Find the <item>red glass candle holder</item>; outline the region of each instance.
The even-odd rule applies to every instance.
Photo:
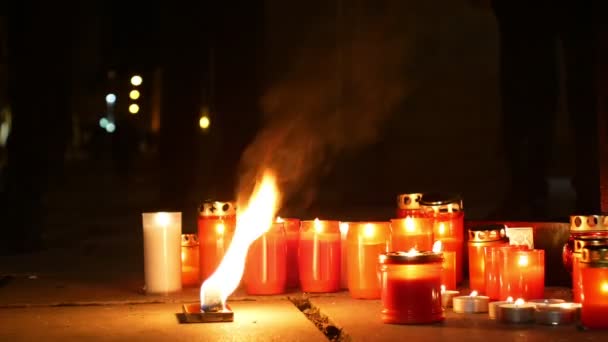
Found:
[[[506,227],[500,224],[496,225],[491,225],[468,228],[469,235],[468,246],[469,274],[469,286],[471,290],[475,290],[482,294],[486,294],[485,256],[485,248],[499,246],[508,246],[509,242],[506,236]]]
[[[608,245],[608,237],[603,237],[595,235],[588,236],[577,236],[574,240],[572,256],[572,278],[573,300],[574,302],[579,303],[581,302],[581,289],[582,287],[580,275],[580,266],[581,268],[580,258],[583,248],[590,246],[595,246]]]
[[[404,218],[392,219],[391,222],[391,251],[404,251],[406,252],[414,249],[418,251],[431,251],[433,243],[432,219],[425,217],[413,217],[409,216]]]
[[[295,218],[278,218],[276,222],[283,222],[285,231],[287,247],[287,273],[286,288],[297,288],[299,285],[298,258],[299,231],[300,229],[300,220]]]
[[[608,328],[608,296],[608,246],[588,246],[583,249],[580,260],[581,266],[581,302],[582,306],[581,313],[581,322],[583,326],[593,329],[604,329]]]
[[[444,260],[442,264],[442,275],[441,279],[442,285],[444,285],[447,290],[453,290],[457,288],[456,273],[456,253],[452,251],[444,251],[442,252]]]
[[[497,245],[484,248],[485,274],[485,295],[494,301],[502,300],[506,300],[506,298],[500,298],[501,281],[500,277],[499,266],[503,261],[503,250],[510,249],[528,250],[527,246],[516,246],[508,245],[510,246]]]
[[[531,250],[524,250],[509,248],[500,250],[503,259],[499,267],[501,287],[500,294],[501,299],[509,297],[527,299],[535,299],[544,298],[544,280],[545,276],[544,257],[544,250],[535,249]]]
[[[181,265],[182,263],[181,271],[182,285],[183,287],[198,286],[200,285],[199,267],[200,258],[199,260],[199,245],[198,236],[195,234],[182,234],[181,238]]]
[[[420,202],[422,198],[422,193],[408,193],[406,194],[401,194],[397,196],[397,213],[396,211],[397,218],[414,217],[419,217],[423,215],[423,213],[420,209]]]
[[[400,324],[423,324],[443,321],[445,318],[441,300],[441,271],[443,259],[441,253],[429,252],[390,252],[379,256],[381,279],[382,284],[381,301],[383,307],[382,314],[383,323]]]
[[[376,299],[380,298],[381,288],[380,279],[378,271],[378,261],[379,255],[387,253],[390,241],[390,222],[350,222],[348,231],[346,246],[347,251],[348,285],[349,292],[353,298],[364,299]]]
[[[576,239],[582,237],[587,236],[599,238],[608,238],[608,216],[598,215],[580,216],[582,215],[572,215],[570,218],[570,236],[563,248],[562,255],[563,264],[568,272],[573,272],[573,255],[575,247],[574,244]]]
[[[236,207],[234,202],[205,201],[199,209],[198,224],[198,229],[200,266],[200,280],[204,281],[216,270],[230,244],[233,235],[236,228]]]
[[[341,240],[338,221],[327,221],[315,219],[314,221],[301,221],[298,264],[299,264],[299,274],[301,290],[305,292],[335,292],[340,290],[341,246]]]
[[[285,292],[286,285],[287,257],[287,245],[284,227],[284,224],[280,222],[275,222],[270,229],[254,242],[249,248],[244,275],[246,292],[253,295],[267,295],[280,294]]]
[[[426,217],[432,218],[434,239],[442,241],[444,251],[452,251],[456,253],[456,271],[457,283],[461,283],[463,279],[464,239],[464,215],[463,202],[460,196],[456,195],[431,193],[429,194],[423,194],[420,204],[421,209]]]

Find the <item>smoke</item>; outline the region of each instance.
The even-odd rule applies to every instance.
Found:
[[[398,13],[393,6],[375,6],[375,8],[358,9],[344,14],[342,24],[330,39],[339,36],[336,43],[319,50],[319,39],[329,39],[322,31],[310,36],[309,47],[305,43],[283,79],[276,82],[266,91],[262,99],[262,106],[265,116],[265,125],[246,150],[242,158],[238,194],[239,203],[250,194],[254,183],[266,168],[274,169],[283,198],[288,198],[304,189],[313,189],[318,177],[327,172],[336,156],[373,142],[377,139],[383,124],[403,100],[407,89],[404,83],[405,46],[406,41]],[[335,22],[323,27],[337,26]]]

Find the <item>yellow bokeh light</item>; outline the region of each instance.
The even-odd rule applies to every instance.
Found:
[[[139,105],[135,104],[131,104],[129,107],[129,112],[132,114],[136,114],[138,113],[140,108],[139,109]]]
[[[200,117],[199,122],[199,127],[202,129],[208,129],[210,125],[210,120],[208,116],[204,115]]]
[[[143,80],[141,76],[139,75],[135,75],[131,77],[130,81],[133,86],[138,86],[142,84]]]
[[[137,90],[131,90],[129,94],[130,99],[137,100],[140,96],[140,92]]]

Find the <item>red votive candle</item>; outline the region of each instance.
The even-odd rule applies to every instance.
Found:
[[[499,266],[500,279],[501,283],[500,298],[503,299],[508,297],[528,299],[533,299],[544,298],[544,280],[545,276],[544,271],[544,250],[535,249],[531,250],[524,250],[509,248],[500,250],[504,258]]]
[[[259,238],[250,246],[247,257],[244,277],[245,281],[245,287],[248,294],[257,295],[266,295],[279,294],[285,292],[286,282],[286,277],[287,245],[285,235],[284,224],[279,222],[275,222],[270,229]]]
[[[426,217],[414,217],[408,216],[408,217],[391,220],[391,251],[409,251],[413,249],[420,251],[431,251],[433,243],[432,220]]]
[[[298,248],[299,240],[300,220],[293,218],[278,218],[277,222],[283,222],[285,230],[287,249],[287,273],[286,288],[297,288],[299,285],[298,260]]]
[[[383,307],[382,314],[383,323],[400,324],[423,324],[443,321],[445,317],[441,299],[441,271],[443,259],[441,253],[429,252],[390,252],[379,256],[382,283],[381,302]]]
[[[401,194],[397,196],[397,218],[414,217],[420,217],[424,214],[420,209],[420,201],[422,198],[422,193],[408,193],[406,194]]]
[[[469,285],[471,289],[483,294],[486,294],[485,255],[485,248],[500,246],[508,246],[509,242],[506,236],[506,227],[503,225],[486,225],[467,229],[469,233],[468,248],[469,270]]]
[[[200,285],[199,266],[200,259],[199,258],[199,245],[198,236],[195,234],[182,234],[181,247],[181,271],[182,287],[198,286]]]
[[[376,299],[380,298],[381,288],[380,278],[378,272],[378,261],[379,255],[387,253],[390,241],[390,222],[350,222],[348,231],[346,246],[347,251],[348,287],[350,293],[353,298],[364,299]]]
[[[582,306],[581,311],[581,322],[583,326],[593,329],[608,329],[608,246],[589,246],[583,248],[580,259],[581,266],[581,302]]]
[[[581,287],[582,287],[580,274],[581,274],[581,265],[580,260],[582,249],[588,246],[601,245],[608,245],[608,237],[593,235],[586,235],[582,236],[578,236],[574,239],[572,255],[571,254],[572,272],[573,301],[577,303],[581,303]],[[582,267],[585,267],[586,264],[583,264]]]
[[[500,284],[500,277],[499,266],[503,259],[503,253],[500,252],[505,249],[513,249],[526,250],[529,248],[525,245],[517,246],[508,245],[510,246],[497,245],[495,246],[489,246],[484,248],[485,274],[485,295],[489,297],[491,301],[506,300],[506,298],[501,298],[500,293],[501,289]]]
[[[301,290],[305,292],[335,292],[340,290],[341,246],[341,239],[338,221],[324,221],[316,219],[313,221],[302,221],[301,226],[299,244],[299,255],[298,259]]]
[[[216,270],[230,244],[233,235],[236,228],[236,207],[234,202],[205,201],[199,209],[198,224],[198,229],[200,266],[200,280],[204,281]]]

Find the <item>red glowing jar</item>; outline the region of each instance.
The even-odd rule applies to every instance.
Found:
[[[433,244],[432,219],[425,217],[409,217],[395,219],[391,219],[391,251],[409,251],[413,249],[420,251],[431,251]]]
[[[198,224],[198,228],[200,267],[200,280],[204,281],[217,269],[230,243],[236,227],[236,207],[234,202],[205,201],[199,209]]]
[[[187,287],[200,285],[199,266],[200,259],[199,258],[199,245],[198,236],[195,234],[182,234],[181,247],[181,272],[182,286]]]
[[[272,227],[252,244],[249,249],[246,264],[244,277],[246,292],[253,295],[267,295],[280,294],[285,292],[286,285],[287,257],[287,245],[285,233],[284,224],[280,222],[275,222]]]
[[[481,226],[468,229],[469,234],[468,247],[469,271],[469,286],[471,290],[475,290],[482,294],[486,294],[485,256],[485,249],[489,247],[508,246],[509,242],[506,236],[506,227],[500,224],[494,225]]]
[[[581,322],[583,326],[593,329],[604,329],[608,328],[608,296],[608,246],[586,246],[582,251],[580,259],[581,267],[581,301],[582,305],[581,314]]]
[[[341,264],[341,238],[338,221],[323,221],[317,219],[313,221],[301,221],[300,237],[299,242],[299,254],[298,259],[301,290],[305,292],[335,292],[340,290]]]
[[[521,298],[526,300],[533,299],[540,299],[544,298],[544,287],[545,269],[544,250],[535,249],[531,250],[526,250],[510,248],[505,248],[500,250],[502,257],[501,263],[499,267],[500,280],[501,284],[500,297],[502,299],[510,297],[517,298]]]
[[[608,216],[596,215],[584,216],[574,215],[570,217],[570,236],[567,242],[563,247],[562,256],[563,263],[569,273],[573,271],[573,255],[575,247],[574,243],[577,238],[588,236],[598,238],[604,238],[608,239]]]
[[[510,249],[528,250],[528,247],[524,245],[520,246],[510,246],[497,245],[484,248],[485,276],[485,295],[494,301],[502,300],[506,300],[506,298],[501,298],[500,294],[501,288],[501,275],[499,271],[500,264],[503,263],[505,250]]]
[[[572,255],[572,278],[573,300],[574,302],[579,303],[581,302],[581,289],[582,287],[580,273],[581,275],[581,267],[585,267],[585,263],[581,265],[580,260],[581,254],[584,247],[591,246],[608,246],[608,237],[588,236],[579,236],[574,239],[574,249]]]
[[[400,324],[423,324],[439,322],[445,319],[441,298],[441,272],[443,259],[441,253],[429,252],[390,252],[385,254],[381,254],[379,258],[382,284],[381,301],[383,307],[382,314],[383,323]]]
[[[434,240],[438,240],[442,241],[443,251],[452,251],[456,253],[456,277],[457,283],[461,283],[463,280],[464,239],[464,215],[463,202],[460,196],[455,195],[432,194],[424,194],[420,202],[421,209],[426,217],[432,218]]]
[[[422,193],[410,193],[408,194],[401,194],[397,196],[397,218],[414,217],[420,217],[424,214],[420,209],[420,201],[422,197]]]
[[[286,288],[297,288],[299,285],[298,258],[299,231],[300,229],[300,220],[293,218],[278,218],[276,222],[283,222],[285,231],[287,247],[287,271]]]

